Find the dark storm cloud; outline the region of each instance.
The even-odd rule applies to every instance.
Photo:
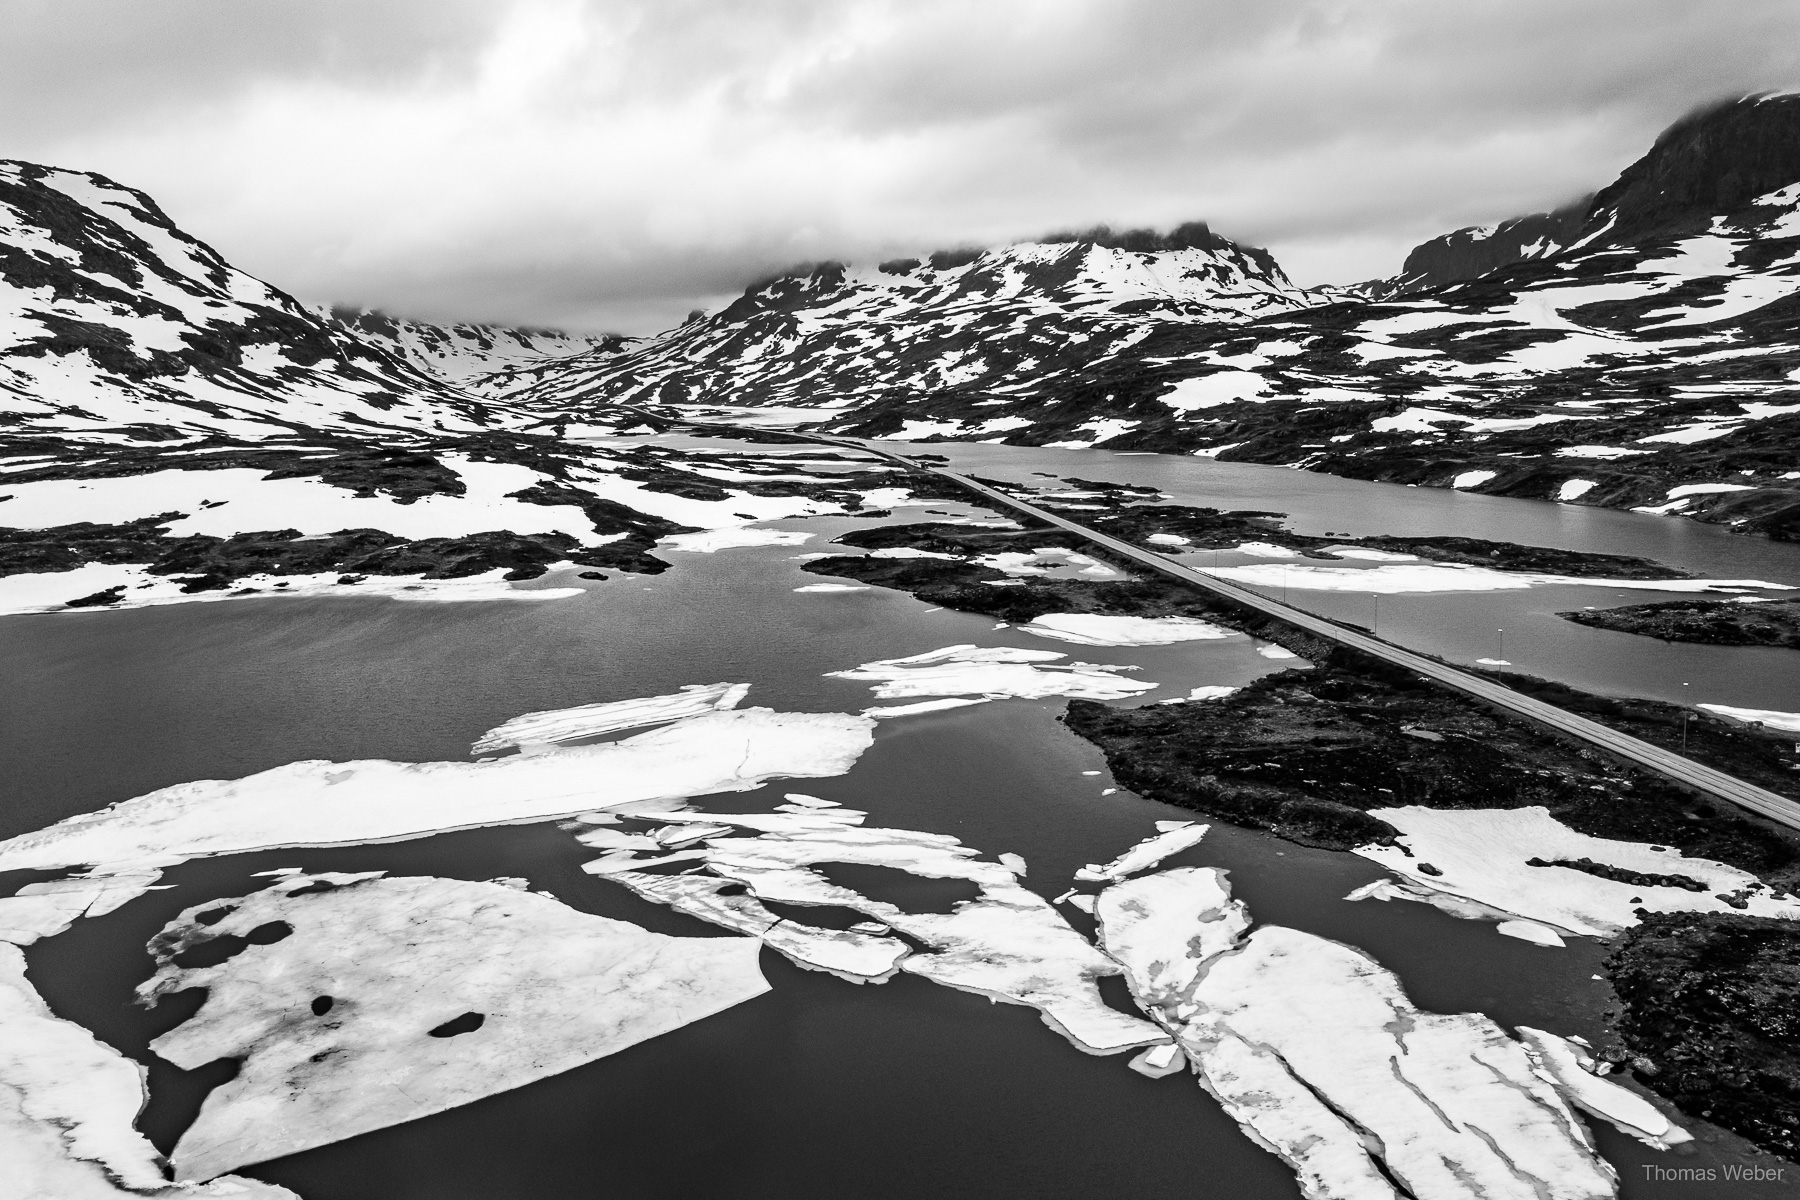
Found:
[[[359,300],[421,315],[653,328],[786,263],[992,243],[1077,224],[1169,224],[1200,217],[1231,237],[1268,245],[1302,283],[1391,274],[1410,243],[1446,229],[1549,206],[1603,185],[1684,110],[1717,97],[1800,83],[1800,10],[1788,0],[1609,0],[1196,2],[1192,0],[709,0],[363,0],[299,4],[179,0],[150,4],[0,1],[0,153],[100,170],[153,192],[182,223],[249,269],[310,298]]]

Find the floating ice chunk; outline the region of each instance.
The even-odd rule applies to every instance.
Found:
[[[845,827],[809,829],[791,825],[760,837],[715,839],[704,852],[706,866],[717,876],[742,884],[758,899],[779,903],[852,908],[931,948],[900,960],[900,969],[948,986],[1037,1009],[1046,1023],[1087,1053],[1109,1054],[1166,1039],[1153,1025],[1113,1010],[1099,994],[1096,979],[1119,972],[1118,966],[1066,923],[1046,900],[1021,886],[1008,864],[977,861],[976,851],[948,835],[894,829]],[[928,878],[957,878],[976,883],[981,894],[947,914],[909,912],[832,883],[812,867],[823,862],[886,866]],[[630,867],[621,861],[600,872],[590,863],[584,869],[613,876]],[[747,816],[708,814],[715,821],[749,824]]]
[[[620,870],[607,875],[641,897],[718,926],[762,938],[765,943],[804,968],[828,972],[855,983],[884,982],[894,974],[911,949],[902,941],[885,935],[885,926],[844,931],[824,929],[781,919],[732,882],[715,876],[695,874],[671,876]],[[738,894],[723,894],[726,888],[739,888]]]
[[[1003,852],[996,855],[996,859],[1016,876],[1023,877],[1027,874],[1028,864],[1023,857],[1013,852]]]
[[[1171,1031],[1210,1089],[1251,1134],[1293,1165],[1308,1196],[1392,1197],[1384,1172],[1414,1196],[1531,1200],[1596,1200],[1614,1195],[1616,1181],[1553,1084],[1540,1072],[1525,1048],[1480,1014],[1439,1015],[1416,1010],[1391,974],[1354,948],[1291,929],[1267,925],[1245,936],[1248,916],[1216,871],[1170,871],[1117,884],[1101,893],[1096,910],[1103,945],[1122,965],[1137,1001]]]
[[[1672,1146],[1693,1140],[1692,1135],[1674,1124],[1653,1105],[1626,1088],[1593,1075],[1593,1058],[1578,1043],[1534,1028],[1519,1026],[1517,1032],[1544,1070],[1573,1103],[1654,1148],[1666,1150]]]
[[[1070,892],[1067,898],[1067,903],[1080,910],[1091,914],[1094,910],[1095,904],[1095,898],[1092,894]]]
[[[797,587],[792,590],[797,593],[839,593],[856,592],[871,590],[869,586],[831,583],[820,583]]]
[[[1456,896],[1504,913],[1584,936],[1609,937],[1637,923],[1633,910],[1716,912],[1732,911],[1723,896],[1741,896],[1742,911],[1755,916],[1800,919],[1800,901],[1777,898],[1768,886],[1737,868],[1644,844],[1593,837],[1567,828],[1540,806],[1501,810],[1440,810],[1409,806],[1372,810],[1372,814],[1399,829],[1405,847],[1368,845],[1355,850],[1401,876],[1411,888]],[[1676,877],[1703,886],[1697,891],[1678,884],[1625,883],[1570,866],[1530,866],[1533,857],[1548,862],[1589,863],[1641,875]],[[1429,864],[1438,874],[1420,869]]]
[[[100,1042],[80,1026],[54,1016],[25,977],[24,954],[15,946],[0,946],[0,1143],[5,1149],[5,1184],[8,1194],[26,1200],[114,1200],[132,1196],[192,1200],[298,1200],[291,1191],[258,1181],[226,1176],[204,1187],[176,1187],[165,1178],[156,1148],[132,1125],[145,1100],[143,1068]]]
[[[1233,552],[1259,558],[1284,559],[1291,559],[1300,557],[1298,550],[1266,542],[1244,542],[1235,547]]]
[[[1191,822],[1158,822],[1159,827],[1166,825],[1170,827],[1140,842],[1104,866],[1090,864],[1076,871],[1074,878],[1085,881],[1116,881],[1154,866],[1169,856],[1197,844],[1211,827]]]
[[[79,917],[104,915],[151,889],[161,875],[158,867],[146,866],[138,868],[85,873],[62,879],[25,884],[13,897],[0,899],[0,940],[23,946],[67,930]]]
[[[1156,688],[1156,683],[1120,678],[1117,673],[1131,667],[1081,663],[1044,665],[1066,657],[1058,652],[1011,648],[979,648],[966,643],[912,656],[868,663],[853,669],[828,673],[828,677],[875,682],[874,693],[878,699],[908,699],[913,697],[975,694],[993,698],[1041,699],[1056,695],[1098,700],[1123,698]]]
[[[829,808],[840,807],[839,802],[828,800],[818,797],[800,793],[784,793],[784,801],[810,808]]]
[[[230,853],[277,846],[332,845],[408,838],[451,829],[540,820],[648,802],[663,805],[694,795],[754,789],[774,779],[842,775],[871,743],[874,722],[868,717],[829,713],[780,713],[754,708],[692,717],[615,742],[484,762],[299,761],[233,781],[206,780],[176,785],[0,843],[0,870],[120,863]]]
[[[661,724],[712,711],[733,710],[747,696],[750,684],[683,685],[676,694],[637,698],[527,713],[511,719],[485,733],[470,747],[473,755],[488,754],[503,748],[562,743],[625,729]]]
[[[1231,632],[1201,620],[1184,617],[1143,617],[1078,613],[1052,613],[1039,616],[1020,627],[1023,632],[1076,644],[1096,646],[1136,646],[1165,645],[1188,641],[1225,639],[1234,636]]]
[[[1714,704],[1701,703],[1698,708],[1749,723],[1759,723],[1769,728],[1790,732],[1800,733],[1800,713],[1737,707]]]
[[[1183,536],[1163,533],[1149,535],[1146,541],[1152,545],[1177,547],[1191,545],[1191,540]]]
[[[563,1071],[719,1012],[769,990],[757,965],[758,942],[749,938],[675,938],[569,908],[552,898],[491,884],[436,878],[380,878],[320,889],[314,878],[300,874],[244,898],[212,926],[195,920],[212,902],[187,911],[150,943],[160,968],[139,990],[147,1002],[192,987],[206,987],[208,996],[195,1016],[151,1043],[156,1054],[188,1070],[224,1057],[243,1059],[239,1074],[210,1093],[170,1158],[180,1179],[198,1179],[424,1116]],[[219,966],[182,968],[173,960],[185,950],[227,934],[241,937],[273,925],[277,940],[258,939]]]
[[[657,544],[657,548],[663,550],[702,553],[712,553],[725,549],[764,546],[792,546],[804,544],[813,536],[810,532],[752,528],[747,526],[709,529],[693,533],[675,535],[663,538]]]
[[[655,851],[662,849],[662,843],[655,837],[645,834],[631,834],[615,828],[603,826],[576,834],[576,840],[590,848],[606,850],[636,850]]]
[[[874,706],[862,710],[865,715],[878,719],[884,719],[946,710],[989,702],[985,696],[978,698],[946,698],[894,706]]]
[[[1272,644],[1267,644],[1257,647],[1257,653],[1266,659],[1280,661],[1298,659],[1298,655],[1280,646]]]
[[[1187,1067],[1187,1059],[1178,1045],[1171,1042],[1146,1048],[1128,1062],[1129,1068],[1151,1078],[1161,1078],[1181,1071]]]
[[[1513,919],[1499,922],[1496,926],[1496,932],[1506,936],[1544,946],[1560,948],[1566,946],[1566,942],[1556,930],[1546,925],[1527,920]]]

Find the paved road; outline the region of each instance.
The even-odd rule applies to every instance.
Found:
[[[931,471],[997,503],[1076,534],[1101,547],[1159,573],[1215,593],[1307,631],[1392,662],[1497,707],[1595,745],[1617,756],[1706,794],[1734,804],[1795,829],[1800,829],[1800,803],[1563,709],[1522,694],[1493,681],[1450,666],[1264,596],[1252,590],[1180,565],[1161,555],[1107,535],[950,470],[933,467],[858,441],[813,435],[797,436],[876,454],[913,469]]]

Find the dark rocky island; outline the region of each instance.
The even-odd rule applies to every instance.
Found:
[[[1694,599],[1559,613],[1563,618],[1587,626],[1656,638],[1664,641],[1733,646],[1773,646],[1800,649],[1800,600],[1778,600],[1755,603]]]

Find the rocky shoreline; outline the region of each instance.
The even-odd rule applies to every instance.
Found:
[[[1607,961],[1608,974],[1624,1006],[1615,1026],[1629,1053],[1609,1056],[1632,1067],[1638,1081],[1672,1100],[1681,1110],[1738,1132],[1764,1149],[1794,1160],[1800,1155],[1800,923],[1735,914],[1644,913],[1638,925],[1622,936]]]

